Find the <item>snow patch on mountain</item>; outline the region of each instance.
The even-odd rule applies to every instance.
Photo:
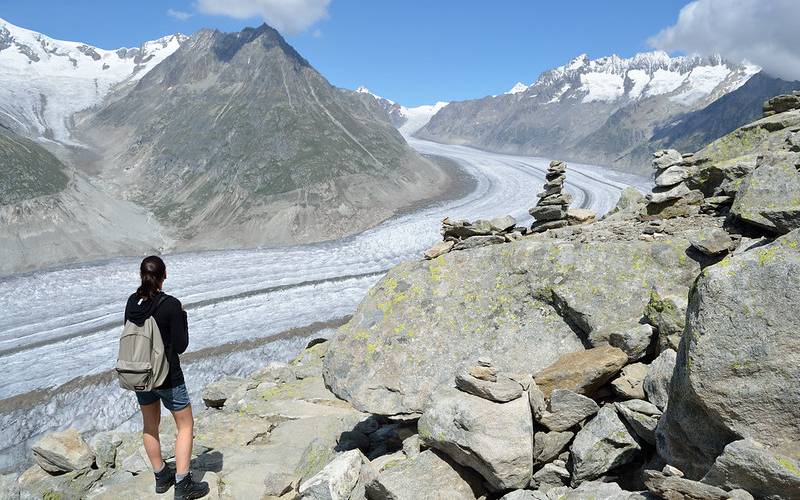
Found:
[[[426,125],[434,115],[448,104],[447,102],[437,102],[436,104],[430,105],[423,105],[411,108],[401,107],[401,112],[406,119],[405,123],[397,129],[406,137],[409,137]]]
[[[186,37],[178,33],[148,42],[137,48],[122,48],[115,50],[106,50],[76,42],[56,40],[36,32],[18,27],[0,18],[0,122],[25,135],[44,138],[67,144],[74,144],[69,131],[72,117],[75,113],[98,105],[115,88],[138,80],[177,49]]]
[[[521,93],[527,90],[529,86],[521,82],[517,82],[509,91],[505,92],[505,94],[516,94]]]

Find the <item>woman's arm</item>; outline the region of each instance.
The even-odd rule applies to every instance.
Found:
[[[182,354],[187,349],[189,340],[188,335],[188,326],[187,315],[178,299],[175,299],[175,305],[171,304],[175,309],[171,311],[170,320],[170,329],[172,344],[172,351],[178,354]]]

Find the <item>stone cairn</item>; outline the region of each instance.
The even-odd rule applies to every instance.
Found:
[[[543,192],[538,194],[539,200],[536,206],[528,210],[530,214],[536,220],[531,227],[531,232],[542,232],[552,229],[562,228],[568,225],[576,225],[594,222],[596,216],[593,211],[582,209],[569,209],[572,197],[569,193],[563,192],[563,187],[566,177],[566,164],[562,161],[555,160],[550,163],[546,177],[546,182],[543,187]]]
[[[515,218],[509,215],[486,220],[480,219],[473,222],[465,220],[452,220],[446,217],[442,222],[441,234],[444,240],[436,244],[424,253],[425,259],[432,259],[454,250],[463,250],[476,247],[513,241],[522,236],[524,228],[517,228]]]
[[[675,149],[659,150],[653,154],[652,165],[655,171],[655,186],[650,194],[645,195],[648,201],[647,215],[665,218],[694,215],[699,212],[700,206],[704,199],[702,192],[690,189],[686,183],[686,179],[690,176],[689,167],[693,165],[692,154],[683,155]]]

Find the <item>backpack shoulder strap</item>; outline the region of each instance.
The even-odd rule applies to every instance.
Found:
[[[162,294],[157,301],[155,306],[151,314],[152,317],[158,309],[162,304],[168,297],[168,295],[164,294]]]

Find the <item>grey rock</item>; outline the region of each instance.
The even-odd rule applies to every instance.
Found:
[[[413,459],[403,460],[382,472],[366,486],[367,496],[372,500],[439,500],[444,499],[463,500],[474,500],[482,495],[480,480],[474,473],[449,460],[446,456],[440,455],[431,450],[426,450]]]
[[[270,470],[265,474],[264,481],[264,495],[278,497],[287,493],[295,487],[297,482],[297,478],[295,474],[284,471],[276,470]]]
[[[617,405],[621,405],[632,411],[643,414],[644,415],[660,417],[662,415],[662,411],[655,405],[645,400],[639,399],[634,399],[616,403]]]
[[[492,230],[496,232],[506,232],[514,228],[517,222],[515,218],[507,214],[506,216],[495,218],[489,220],[489,224]]]
[[[559,204],[552,205],[538,205],[529,210],[529,214],[538,221],[551,221],[565,219],[566,217],[566,210]]]
[[[733,241],[727,232],[722,229],[715,229],[708,231],[699,233],[696,237],[689,239],[693,247],[707,255],[714,256],[728,252],[732,248]]]
[[[230,395],[242,386],[247,384],[244,378],[238,377],[228,376],[211,383],[204,388],[202,394],[202,398],[207,407],[214,408],[222,408]]]
[[[539,491],[547,491],[553,488],[563,486],[569,484],[570,478],[570,472],[564,467],[551,463],[547,463],[538,471],[532,476]]]
[[[256,371],[250,376],[250,380],[259,383],[266,382],[270,382],[278,384],[291,382],[297,379],[297,378],[292,368],[287,363],[275,362],[270,362],[264,367]]]
[[[501,497],[500,500],[536,500],[536,498],[533,491],[529,490],[518,489],[510,492]]]
[[[678,296],[674,295],[661,297],[657,291],[650,292],[650,299],[645,309],[644,314],[646,320],[658,330],[659,339],[658,341],[659,351],[670,349],[677,350],[685,325],[686,309],[689,300],[684,296]]]
[[[755,500],[753,496],[745,490],[739,489],[736,489],[728,491],[728,500]]]
[[[795,498],[800,494],[800,457],[781,454],[779,450],[772,450],[751,439],[745,439],[732,442],[725,447],[722,454],[715,460],[714,464],[701,481],[725,489],[744,489],[755,497],[787,500]]]
[[[669,398],[672,377],[676,364],[677,353],[669,348],[660,353],[658,357],[649,365],[648,373],[643,382],[643,388],[648,400],[659,408],[663,410],[667,405]]]
[[[629,405],[621,403],[616,403],[615,405],[618,412],[625,420],[636,435],[651,445],[656,445],[655,432],[659,415],[650,415],[636,411]]]
[[[421,447],[422,441],[418,434],[415,434],[403,440],[402,447],[403,453],[409,458],[413,458],[417,456],[421,451]]]
[[[559,219],[561,220],[538,221],[534,222],[531,226],[530,231],[534,233],[538,233],[553,229],[563,228],[569,225],[569,221],[565,219]]]
[[[301,498],[313,500],[344,500],[349,498],[360,476],[362,466],[369,462],[359,450],[352,450],[339,455],[319,472],[301,484],[298,489]]]
[[[597,217],[597,214],[591,210],[579,208],[571,208],[567,210],[567,218],[571,225],[587,224],[595,221]]]
[[[641,447],[617,414],[613,406],[604,406],[593,419],[582,428],[575,437],[570,449],[572,457],[572,484],[576,485],[583,481],[599,478],[610,470],[635,460],[640,453]]]
[[[95,455],[89,446],[81,437],[77,430],[69,429],[64,431],[46,434],[32,446],[34,458],[41,468],[48,472],[55,473],[77,471],[91,467],[95,459]]]
[[[542,415],[537,421],[552,431],[563,431],[572,427],[587,418],[597,413],[599,408],[595,402],[590,398],[565,389],[554,389],[551,394],[546,411]]]
[[[630,399],[644,399],[645,397],[643,386],[643,382],[648,370],[648,365],[641,363],[633,363],[622,368],[620,375],[610,383],[615,394],[620,397]]]
[[[521,385],[517,382],[501,374],[496,376],[494,381],[482,380],[471,375],[468,370],[464,370],[456,375],[455,383],[457,388],[460,390],[491,401],[500,402],[507,402],[520,397],[523,391]]]
[[[639,324],[629,328],[611,332],[608,340],[609,344],[622,350],[626,353],[631,361],[635,361],[644,357],[647,353],[650,345],[654,330],[652,325],[644,323],[645,324]]]
[[[565,486],[553,488],[546,492],[534,497],[537,500],[641,500],[650,499],[638,493],[623,490],[618,484],[611,482],[592,481],[586,482],[573,489]]]
[[[498,235],[489,235],[485,236],[472,236],[458,242],[453,246],[452,250],[465,250],[479,247],[489,245],[504,243],[506,242],[505,237]]]
[[[19,500],[36,500],[49,499],[77,500],[85,498],[89,492],[103,476],[104,471],[91,469],[75,470],[68,472],[54,475],[46,471],[36,464],[22,473],[17,479],[15,490],[19,490]],[[150,480],[150,491],[152,491],[152,476]]]
[[[552,194],[547,196],[541,197],[537,205],[538,207],[547,206],[558,206],[562,209],[566,209],[566,207],[573,201],[572,195],[567,192],[558,192],[560,193]],[[540,219],[543,220],[551,220],[549,219]]]
[[[682,162],[683,159],[681,153],[674,149],[667,149],[663,150],[660,150],[653,153],[652,167],[657,170],[663,170]]]
[[[800,207],[789,207],[787,208],[769,208],[761,211],[760,215],[769,221],[774,226],[775,232],[782,234],[786,234],[800,227]]]
[[[451,240],[446,241],[442,241],[435,244],[430,248],[424,252],[424,258],[429,260],[438,257],[447,253],[452,249],[455,244],[455,242]]]
[[[795,167],[794,153],[781,154],[773,153],[760,158],[756,167],[743,181],[731,208],[731,214],[745,221],[768,230],[777,231],[777,226],[761,214],[768,210],[775,217],[791,220],[796,210],[800,210],[800,201],[794,193],[800,192],[800,176]],[[779,214],[784,211],[784,215]]]
[[[668,464],[663,467],[662,472],[665,476],[667,476],[684,477],[684,473],[675,467]]]
[[[546,410],[546,403],[545,396],[539,388],[534,380],[532,380],[527,391],[529,402],[534,420],[538,421]]]
[[[649,491],[661,498],[671,499],[702,500],[726,500],[729,498],[727,492],[723,489],[696,481],[674,476],[667,476],[660,472],[651,470],[646,470],[643,475],[645,485]]]
[[[548,432],[536,432],[534,436],[534,448],[533,453],[534,467],[540,465],[553,461],[555,459],[568,448],[569,444],[574,436],[573,432],[566,431],[562,432],[554,431]]]
[[[796,277],[800,271],[800,231],[796,230],[768,244],[728,258],[704,271],[699,278],[690,299],[685,338],[681,344],[671,388],[669,405],[658,426],[659,454],[668,462],[681,468],[689,478],[701,478],[731,441],[749,437],[773,448],[791,445],[800,433],[800,392],[786,389],[795,386],[800,376],[800,338],[797,334],[800,312],[796,306],[800,299],[800,290],[796,285]]]
[[[95,455],[95,461],[98,468],[102,469],[114,467],[116,460],[117,449],[122,443],[122,439],[118,436],[111,432],[101,432],[94,435],[89,441],[89,446]]]
[[[686,168],[677,165],[673,165],[660,172],[655,179],[655,185],[661,187],[667,187],[676,185],[682,182],[689,177],[689,173]]]
[[[457,462],[478,472],[496,490],[524,488],[530,480],[532,468],[533,432],[529,402],[523,397],[507,403],[495,403],[472,395],[454,391],[447,391],[434,400],[430,408],[424,412],[418,423],[419,434],[426,445],[441,450]]]
[[[674,186],[660,188],[658,187],[654,188],[652,193],[646,195],[647,200],[652,203],[659,204],[665,203],[665,202],[682,198],[688,195],[691,191],[687,186],[685,182],[682,182]]]

